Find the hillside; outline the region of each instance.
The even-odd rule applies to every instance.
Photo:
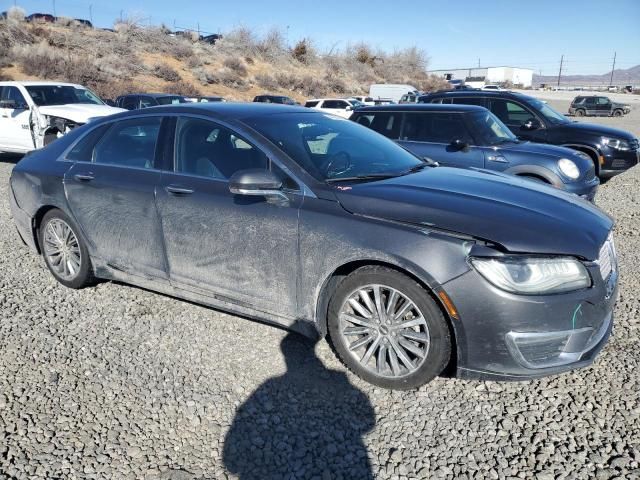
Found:
[[[10,15],[8,19],[0,20],[0,79],[24,80],[31,79],[68,81],[89,86],[104,98],[114,98],[119,95],[139,91],[153,91],[191,95],[220,95],[230,100],[249,100],[259,93],[282,93],[299,100],[319,96],[365,93],[372,82],[408,83],[426,91],[441,87],[444,81],[426,74],[427,58],[424,52],[415,47],[390,53],[377,51],[364,44],[352,45],[338,52],[319,53],[310,39],[302,39],[291,47],[287,46],[283,35],[276,29],[261,37],[243,28],[229,32],[213,46],[190,38],[171,36],[165,28],[141,28],[130,22],[117,23],[114,31],[91,29],[70,20],[60,19],[54,24],[34,24],[25,22],[19,15]]]
[[[600,75],[563,75],[561,79],[561,84],[580,85],[609,85],[611,81],[611,71]],[[613,85],[636,85],[640,84],[640,65],[635,66],[627,69],[616,69],[613,73]],[[533,83],[536,84],[542,83],[553,84],[557,83],[557,76],[549,76],[533,75]]]

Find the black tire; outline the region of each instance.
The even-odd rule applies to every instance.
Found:
[[[47,267],[57,281],[68,288],[79,289],[95,284],[95,277],[93,271],[89,254],[85,244],[82,238],[79,234],[79,229],[73,220],[67,216],[64,212],[58,209],[52,209],[45,214],[40,224],[38,231],[38,235],[41,252]],[[67,225],[75,237],[79,254],[79,268],[72,274],[66,277],[61,274],[53,263],[51,256],[46,253],[48,247],[45,243],[46,232],[50,225],[61,225],[57,222],[62,222]]]
[[[581,109],[577,109],[579,110],[576,110],[575,115],[579,117],[585,116],[585,111]]]
[[[427,383],[443,372],[451,357],[452,342],[448,323],[437,303],[427,291],[414,280],[395,270],[380,266],[366,266],[357,270],[345,278],[337,287],[329,303],[328,322],[329,340],[335,352],[344,365],[361,378],[374,385],[390,389],[406,390],[416,388]],[[370,285],[379,285],[392,288],[412,301],[427,322],[424,328],[428,329],[429,343],[423,360],[413,359],[420,364],[415,371],[398,376],[386,376],[375,373],[358,361],[349,350],[346,338],[341,329],[340,310],[350,297],[361,288]],[[391,349],[385,345],[385,364]],[[375,332],[374,335],[382,337],[382,332]]]
[[[619,117],[623,115],[623,111],[621,110],[614,110],[613,115],[615,117]]]

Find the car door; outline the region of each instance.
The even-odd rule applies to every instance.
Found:
[[[597,97],[596,106],[596,114],[599,116],[609,116],[611,113],[611,103],[608,97]]]
[[[546,138],[546,132],[543,121],[529,108],[522,103],[502,98],[491,98],[489,104],[489,109],[517,136],[522,139],[536,142],[544,142]],[[541,128],[531,129],[527,129],[523,126],[530,121],[537,122]]]
[[[585,101],[585,111],[587,115],[596,115],[598,114],[597,107],[597,98],[595,97],[588,97]]]
[[[88,134],[69,153],[66,159],[75,162],[64,176],[65,191],[71,211],[89,242],[93,245],[95,258],[112,268],[133,274],[157,278],[167,278],[161,228],[155,201],[156,188],[160,182],[161,172],[155,168],[156,150],[162,120],[161,116],[146,116],[121,121],[99,127]]]
[[[481,149],[477,147],[464,121],[463,113],[449,112],[407,112],[405,116],[399,143],[420,157],[428,157],[444,166],[462,168],[484,168],[484,155]]]
[[[234,195],[229,190],[229,179],[237,170],[278,168],[265,154],[230,128],[205,119],[183,116],[178,119],[175,132],[174,171],[163,173],[157,200],[162,221],[170,279],[176,286],[283,316],[295,316],[298,263],[298,213],[303,197],[290,185],[287,201],[275,201],[269,198]]]
[[[0,145],[18,151],[26,151],[34,149],[34,142],[31,129],[31,111],[24,97],[17,86],[5,86],[0,88]]]

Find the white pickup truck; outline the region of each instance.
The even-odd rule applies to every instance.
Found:
[[[94,118],[102,117],[125,111],[122,109],[108,106],[92,91],[79,85],[53,82],[10,82],[0,82],[0,152],[23,153],[42,147],[76,127],[84,124]]]

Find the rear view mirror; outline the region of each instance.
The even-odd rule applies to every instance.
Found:
[[[536,119],[530,119],[523,123],[522,122],[521,128],[525,130],[536,130],[540,128],[541,128],[541,126],[540,122]]]
[[[275,175],[272,171],[265,169],[251,169],[249,170],[241,170],[232,175],[229,181],[229,189],[232,194],[239,195],[271,197],[275,196],[287,198],[282,191],[282,180]]]

